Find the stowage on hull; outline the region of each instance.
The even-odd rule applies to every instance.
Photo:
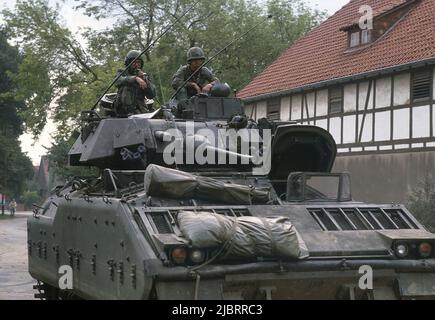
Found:
[[[214,299],[283,299],[420,298],[434,297],[433,287],[435,264],[433,257],[421,259],[418,254],[401,259],[396,256],[394,249],[398,243],[409,243],[410,247],[425,242],[433,243],[435,237],[421,226],[404,207],[388,205],[381,206],[358,203],[336,203],[304,205],[207,206],[195,207],[147,207],[142,204],[147,199],[139,197],[133,200],[97,197],[84,198],[71,196],[69,200],[55,196],[49,200],[50,205],[46,211],[29,220],[29,268],[33,277],[54,288],[59,288],[59,267],[63,265],[71,266],[73,271],[73,292],[75,296],[88,299]],[[195,210],[215,213],[226,216],[252,216],[257,217],[278,216],[289,217],[301,235],[309,251],[309,258],[301,260],[277,257],[267,258],[256,257],[215,261],[201,267],[188,260],[181,266],[174,262],[171,253],[179,247],[185,248],[187,255],[194,250],[180,234],[174,217],[179,210]],[[407,229],[349,230],[325,231],[310,213],[325,211],[335,214],[341,209],[347,216],[372,213],[379,216],[400,214]],[[359,286],[362,277],[367,271],[364,266],[369,266],[373,271],[373,290],[362,290]],[[383,227],[389,228],[385,219]]]

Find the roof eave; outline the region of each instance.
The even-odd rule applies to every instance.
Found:
[[[324,87],[356,81],[364,79],[369,78],[377,77],[381,75],[385,75],[422,67],[427,65],[431,65],[435,64],[435,57],[427,59],[400,65],[393,66],[353,75],[344,77],[327,80],[299,87],[275,92],[263,94],[246,98],[242,98],[243,103],[253,103],[269,99],[291,95],[292,94],[315,90]]]

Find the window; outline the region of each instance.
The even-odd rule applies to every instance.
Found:
[[[432,79],[432,75],[430,70],[425,70],[423,71],[416,72],[412,74],[411,94],[413,102],[425,101],[430,99],[431,97]]]
[[[340,87],[331,88],[329,91],[329,114],[343,113],[343,89],[340,85]]]
[[[363,30],[361,34],[361,44],[367,44],[371,42],[371,30],[370,30],[366,29],[368,30]]]
[[[269,100],[267,103],[267,118],[270,120],[280,120],[280,98],[276,98],[276,99]]]
[[[350,48],[352,48],[368,44],[372,42],[372,30],[368,29],[364,30],[354,30],[349,32],[349,44]]]
[[[360,32],[358,31],[356,32],[352,32],[350,35],[350,47],[355,47],[360,45]]]

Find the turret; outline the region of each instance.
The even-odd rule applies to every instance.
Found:
[[[262,119],[256,122],[247,118],[241,100],[234,98],[206,96],[194,96],[184,104],[171,104],[150,114],[137,115],[127,118],[99,117],[93,112],[88,113],[81,134],[69,152],[69,163],[73,166],[95,166],[101,169],[132,170],[144,170],[150,163],[191,171],[211,171],[252,172],[255,168],[264,167],[272,179],[285,180],[290,172],[300,171],[319,172],[329,172],[333,165],[336,153],[336,145],[329,133],[321,128],[287,122],[271,122],[266,119]]]

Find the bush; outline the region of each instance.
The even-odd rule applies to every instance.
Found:
[[[432,232],[435,232],[435,181],[431,177],[427,177],[426,179],[417,186],[409,197],[409,200],[407,206],[413,215],[428,229]]]
[[[21,198],[22,201],[27,208],[33,207],[32,206],[33,203],[38,203],[41,201],[40,197],[36,191],[27,191],[25,192],[24,192]]]

